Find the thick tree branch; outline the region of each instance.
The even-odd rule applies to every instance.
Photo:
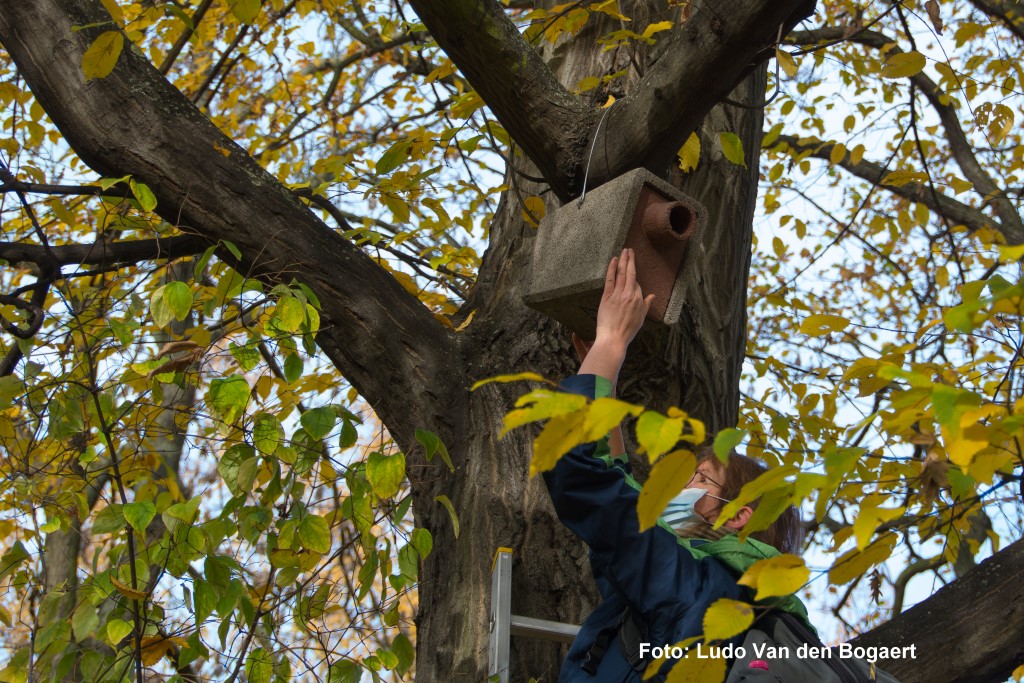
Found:
[[[429,0],[410,0],[411,5],[438,43],[488,105],[513,138],[536,164],[555,192],[564,199],[572,187],[583,178],[579,166],[592,124],[596,121],[593,110],[562,86],[541,57],[524,39],[497,0],[454,0],[446,3]]]
[[[705,3],[682,25],[661,58],[650,68],[634,92],[614,105],[600,131],[588,182],[592,187],[641,165],[661,174],[710,109],[768,55],[780,32],[813,11],[814,3],[803,0],[735,0],[725,12],[720,4]],[[564,200],[580,193],[584,172],[583,166],[602,111],[589,107],[562,86],[538,54],[527,43],[496,0],[445,2],[410,0],[413,7],[442,47],[537,167],[556,195]]]
[[[237,264],[225,247],[220,255],[244,274],[270,283],[302,281],[314,291],[322,305],[319,345],[343,373],[371,403],[398,438],[412,440],[412,429],[447,423],[442,411],[451,411],[462,388],[451,337],[420,301],[362,252],[324,224],[287,189],[211,123],[136,50],[124,49],[111,75],[85,83],[80,65],[83,54],[103,28],[72,31],[72,26],[94,26],[111,19],[99,0],[43,0],[31,3],[0,4],[0,39],[39,101],[74,150],[92,168],[108,178],[130,174],[153,190],[158,200],[157,214],[216,245],[230,240],[244,255]],[[416,415],[422,424],[409,424]]]
[[[1020,576],[1024,575],[1024,539],[1010,545],[917,605],[852,641],[854,646],[880,646],[893,647],[916,645],[917,659],[883,659],[878,662],[879,667],[890,672],[905,683],[942,681],[948,683],[983,683],[1006,680],[1015,667],[1024,662],[1024,602],[1021,598]]]
[[[57,266],[91,264],[100,265],[131,264],[146,260],[171,259],[203,252],[210,244],[206,239],[193,235],[180,235],[167,238],[113,242],[98,241],[92,244],[76,244],[53,246],[48,250],[40,245],[15,242],[0,242],[0,258],[10,263],[24,262],[47,263],[51,253]]]
[[[1016,243],[1024,242],[1024,222],[1013,203],[1004,190],[1000,188],[979,163],[961,125],[955,109],[948,95],[923,71],[911,77],[911,81],[919,88],[938,115],[945,131],[950,150],[966,179],[973,183],[975,189],[983,198],[985,202],[991,204],[1003,227],[1002,231],[1007,240]],[[842,26],[793,33],[787,38],[787,43],[805,45],[842,39],[846,31]],[[901,52],[892,39],[877,31],[863,31],[850,36],[850,41],[882,51],[886,57]]]
[[[894,194],[909,200],[923,204],[933,211],[942,215],[957,224],[962,224],[973,230],[988,227],[995,229],[1004,234],[1008,242],[1014,244],[1024,242],[1024,232],[1016,233],[1007,230],[1004,226],[975,208],[940,193],[934,193],[925,184],[913,182],[897,186],[883,184],[882,180],[888,174],[881,164],[863,160],[853,163],[848,153],[837,165],[854,175],[870,183],[883,187]],[[794,136],[780,135],[776,144],[785,144],[797,155],[803,154],[829,162],[834,144],[808,139],[800,139]]]
[[[971,4],[990,16],[1004,23],[1011,32],[1020,39],[1024,41],[1024,3],[1014,0],[971,0]]]

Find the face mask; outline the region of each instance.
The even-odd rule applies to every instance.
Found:
[[[719,500],[728,501],[708,493],[705,489],[697,488],[687,488],[671,500],[661,516],[670,526],[674,527],[696,521],[709,522],[703,516],[694,509],[696,502],[706,495]]]

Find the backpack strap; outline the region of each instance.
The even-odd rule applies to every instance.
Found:
[[[611,643],[617,634],[621,634],[622,627],[626,620],[631,615],[628,606],[619,617],[616,623],[599,631],[595,640],[586,653],[581,669],[591,675],[596,675],[601,662]],[[639,651],[639,640],[637,640],[637,651]]]
[[[634,670],[641,673],[645,671],[647,663],[640,655],[640,643],[642,639],[641,626],[632,611],[627,607],[622,616],[620,624],[618,643],[622,654]]]

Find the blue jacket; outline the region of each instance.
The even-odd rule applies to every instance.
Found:
[[[681,539],[663,523],[640,533],[636,508],[639,487],[629,474],[625,458],[614,459],[607,457],[607,440],[581,445],[562,457],[554,468],[543,475],[559,519],[589,546],[591,567],[603,601],[585,621],[562,666],[558,683],[621,683],[641,681],[641,674],[632,669],[614,639],[603,656],[596,675],[587,674],[581,667],[600,630],[615,624],[626,607],[630,607],[643,631],[641,640],[655,646],[671,645],[703,633],[702,621],[706,609],[718,599],[749,600],[748,590],[735,583],[744,568],[760,557],[779,555],[774,548],[750,539],[740,544],[733,535],[709,544]],[[592,375],[577,375],[564,380],[561,389],[593,398],[608,395],[611,386],[605,378]],[[715,546],[731,546],[724,555],[708,553]],[[661,682],[669,668],[664,666],[661,675],[649,680]]]

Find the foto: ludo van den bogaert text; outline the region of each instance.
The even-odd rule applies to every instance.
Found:
[[[788,659],[794,657],[805,659],[862,659],[872,664],[881,659],[916,659],[916,644],[902,647],[873,646],[867,647],[856,647],[846,642],[833,647],[820,647],[804,644],[795,649],[785,646],[773,646],[766,643],[755,643],[751,646],[752,654],[759,659],[769,660]],[[749,654],[744,646],[729,644],[722,646],[711,646],[697,643],[694,647],[694,656],[699,659],[745,659]],[[640,642],[640,657],[645,658],[668,658],[681,659],[686,656],[689,649],[676,646],[662,645]]]

